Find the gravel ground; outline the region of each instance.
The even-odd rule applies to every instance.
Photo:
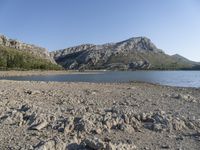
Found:
[[[143,150],[157,150],[161,149],[180,150],[196,150],[200,149],[200,89],[192,88],[182,88],[163,86],[144,83],[126,83],[118,84],[114,83],[110,84],[106,83],[102,84],[92,83],[69,83],[47,82],[12,81],[0,80],[0,150],[9,149],[16,150],[34,149],[41,150],[62,150],[66,149],[73,150],[79,149],[92,150],[98,149],[115,150],[130,150],[134,149]]]
[[[38,70],[30,71],[16,71],[10,70],[12,71],[0,71],[0,77],[4,77],[17,76],[26,76],[41,75],[53,75],[68,74],[90,74],[94,73],[93,74],[97,72],[101,72],[99,71],[89,71],[81,72],[77,70],[72,70],[64,71],[66,70],[56,71],[44,71],[46,70],[42,71]]]

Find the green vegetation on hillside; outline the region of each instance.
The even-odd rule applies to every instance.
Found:
[[[147,59],[152,65],[150,69],[161,70],[174,70],[187,69],[192,68],[193,64],[191,64],[191,63],[180,60],[177,59],[170,56],[169,55],[160,53],[156,54],[150,52],[148,53],[143,54],[143,57]]]
[[[126,55],[122,54],[114,55],[112,55],[107,63],[107,64],[112,63],[116,63],[129,64],[129,63],[141,60],[145,60],[151,64],[149,70],[173,70],[184,69],[188,69],[192,68],[193,65],[190,63],[179,60],[172,57],[166,54],[160,53],[147,52],[143,53],[131,52]]]
[[[28,70],[34,69],[47,70],[60,70],[61,68],[61,67],[57,65],[52,63],[48,60],[37,57],[27,52],[22,51],[14,49],[15,48],[9,48],[4,46],[0,46],[0,69],[3,70],[11,69]]]

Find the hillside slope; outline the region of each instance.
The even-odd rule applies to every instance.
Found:
[[[61,69],[61,67],[54,63],[53,63],[46,59],[40,58],[42,57],[37,57],[27,52],[23,52],[13,48],[9,48],[4,46],[0,46],[0,68],[1,70],[12,69],[17,69],[24,70],[22,69],[29,70],[35,69],[48,70],[57,70]]]
[[[3,69],[27,69],[25,70],[34,69],[60,69],[61,67],[57,65],[53,58],[52,58],[46,49],[32,45],[23,43],[15,40],[9,39],[6,37],[1,35],[0,38],[0,68]]]
[[[191,68],[194,66],[193,62],[185,61],[183,59],[179,59],[175,57],[165,54],[162,50],[158,49],[151,41],[151,40],[145,37],[135,37],[121,42],[115,43],[110,43],[102,45],[87,44],[69,48],[52,52],[50,56],[54,57],[55,61],[62,66],[67,69],[97,69],[120,70],[124,70],[147,69],[159,69],[163,70],[172,69],[186,69]]]

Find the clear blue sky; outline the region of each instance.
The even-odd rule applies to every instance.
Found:
[[[120,41],[131,37],[140,36],[148,36],[159,48],[163,49],[166,53],[171,54],[178,53],[186,57],[196,61],[200,61],[200,0],[0,0],[0,33],[12,38],[42,46],[52,50],[60,49],[80,44],[87,43],[101,44],[103,43]]]

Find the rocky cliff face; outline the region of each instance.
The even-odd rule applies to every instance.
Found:
[[[166,54],[161,50],[156,47],[151,41],[151,40],[145,37],[138,37],[134,38],[131,38],[127,40],[121,42],[115,43],[111,43],[100,45],[87,44],[56,51],[51,53],[51,56],[54,57],[55,61],[59,64],[68,69],[112,69],[123,70],[146,69],[169,69],[175,67],[185,67],[185,62],[179,62],[174,58]]]
[[[18,50],[25,51],[30,53],[41,58],[48,60],[53,63],[55,64],[56,63],[53,58],[52,58],[47,50],[47,49],[33,45],[24,43],[16,40],[10,39],[3,35],[0,35],[0,45],[8,47],[17,49]]]

